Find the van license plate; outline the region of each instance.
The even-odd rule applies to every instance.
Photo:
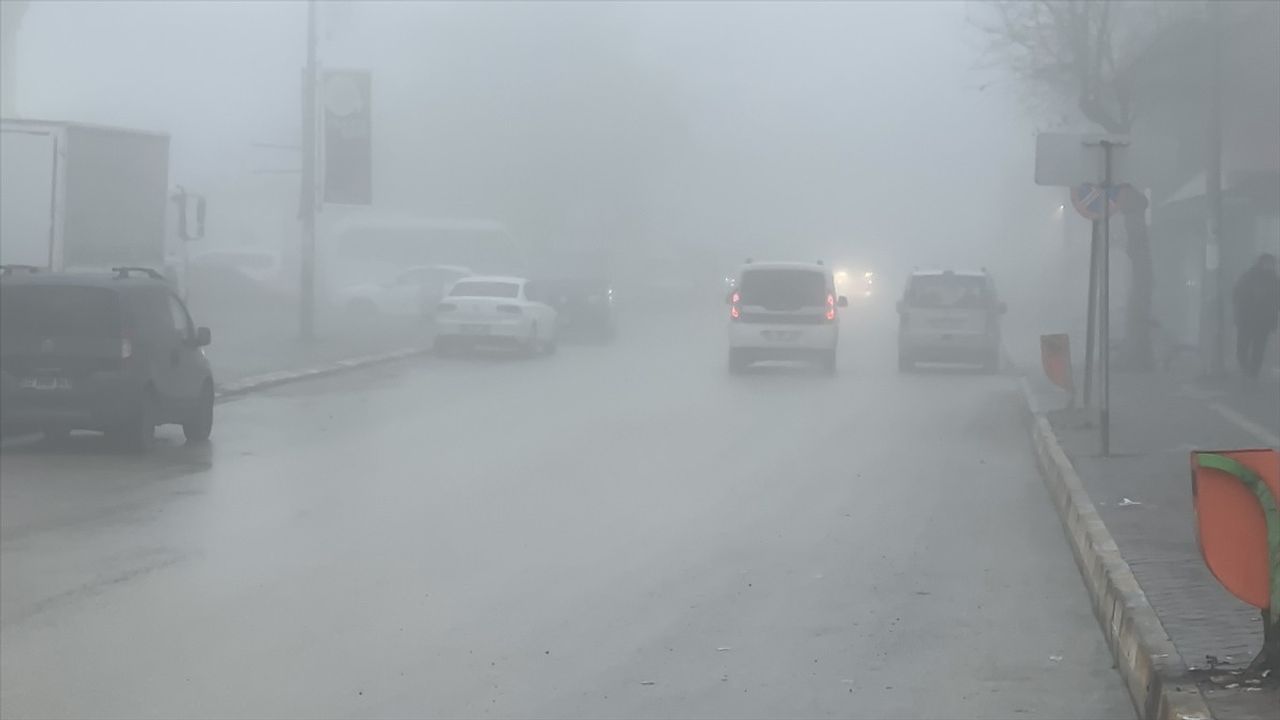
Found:
[[[21,388],[41,390],[69,390],[71,386],[69,379],[61,377],[28,377],[21,380],[20,384]]]

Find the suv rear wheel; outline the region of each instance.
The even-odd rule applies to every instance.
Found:
[[[128,452],[144,452],[150,449],[154,443],[157,412],[157,404],[151,391],[148,391],[128,417],[109,430],[107,434],[114,444]]]
[[[832,376],[837,374],[837,350],[834,348],[823,352],[819,362],[821,371],[825,375]]]
[[[214,391],[211,383],[207,380],[202,387],[200,402],[198,406],[182,425],[184,435],[188,443],[195,443],[207,441],[210,437],[213,423]]]

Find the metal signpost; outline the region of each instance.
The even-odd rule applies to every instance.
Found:
[[[1073,187],[1073,203],[1086,218],[1096,214],[1091,252],[1090,289],[1090,312],[1086,354],[1085,404],[1088,404],[1092,383],[1093,343],[1096,332],[1101,379],[1100,432],[1101,455],[1109,456],[1111,451],[1110,430],[1110,217],[1117,192],[1115,178],[1136,179],[1139,163],[1126,152],[1116,152],[1129,146],[1128,139],[1120,136],[1043,133],[1037,137],[1035,177],[1036,184]],[[1102,148],[1102,157],[1098,158],[1095,148]]]
[[[1082,405],[1087,408],[1092,407],[1093,391],[1093,380],[1097,351],[1095,342],[1098,314],[1098,280],[1101,231],[1099,222],[1103,214],[1108,214],[1115,211],[1115,191],[1107,192],[1094,183],[1084,183],[1072,187],[1071,194],[1072,204],[1081,215],[1091,221],[1091,232],[1087,307],[1085,363]]]
[[[1100,371],[1102,382],[1102,396],[1100,404],[1100,419],[1101,453],[1105,458],[1110,456],[1110,312],[1109,296],[1110,290],[1110,211],[1102,213],[1101,271],[1099,277],[1100,304],[1101,313],[1099,325]],[[1128,146],[1125,140],[1099,139],[1096,143],[1087,141],[1085,145],[1102,147],[1103,153],[1102,189],[1109,197],[1112,193],[1114,186],[1112,174],[1113,166],[1113,155],[1115,148]]]

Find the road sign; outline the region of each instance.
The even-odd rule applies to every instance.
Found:
[[[1091,220],[1099,220],[1103,217],[1104,205],[1108,208],[1106,212],[1113,214],[1117,208],[1117,200],[1120,188],[1114,187],[1105,193],[1101,187],[1093,183],[1083,183],[1072,187],[1071,194],[1072,203],[1076,210],[1085,218]],[[1108,196],[1109,202],[1104,203],[1104,194]]]

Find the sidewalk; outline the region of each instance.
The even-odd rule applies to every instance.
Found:
[[[315,341],[303,342],[299,337],[296,317],[291,322],[283,322],[215,325],[211,327],[214,342],[206,350],[216,382],[220,385],[244,380],[249,377],[287,370],[300,370],[351,358],[389,352],[407,348],[430,348],[432,336],[429,325],[420,321],[374,318],[361,325],[318,322]]]
[[[305,342],[299,339],[299,321],[296,303],[287,298],[271,298],[245,285],[239,293],[221,287],[217,296],[194,292],[187,302],[195,324],[210,327],[213,342],[206,350],[216,383],[222,385],[269,373],[304,369],[351,358],[410,348],[428,348],[432,338],[430,325],[421,318],[390,318],[378,316],[355,318],[321,308],[316,317],[314,341]]]
[[[1112,384],[1112,458],[1099,458],[1099,428],[1080,411],[1056,410],[1066,403],[1065,393],[1047,383],[1038,364],[1022,357],[1022,364],[1034,394],[1100,515],[1182,659],[1217,720],[1275,717],[1280,703],[1280,678],[1273,677],[1254,685],[1238,674],[1259,650],[1263,638],[1259,611],[1233,598],[1206,569],[1198,551],[1191,494],[1189,452],[1194,449],[1221,449],[1268,446],[1280,435],[1280,384],[1270,379],[1249,384],[1238,380],[1207,384],[1169,373],[1115,374]]]

